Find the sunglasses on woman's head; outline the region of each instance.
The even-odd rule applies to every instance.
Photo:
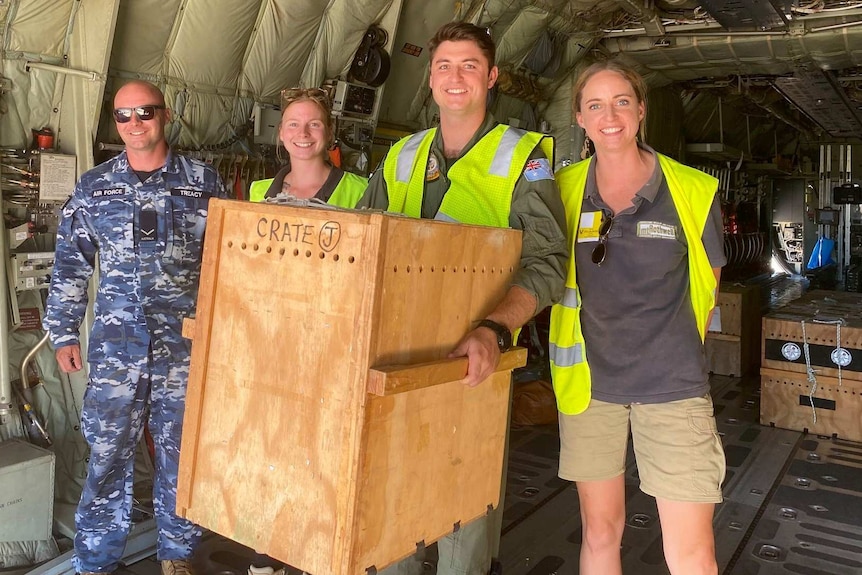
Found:
[[[157,110],[162,110],[167,107],[164,105],[144,105],[146,106],[131,107],[115,108],[113,111],[114,120],[118,123],[126,123],[130,121],[133,113],[142,121],[147,121],[154,118]]]
[[[310,99],[324,103],[328,109],[329,105],[329,93],[324,88],[286,88],[281,91],[281,108],[283,110],[290,104],[297,100],[304,99]]]

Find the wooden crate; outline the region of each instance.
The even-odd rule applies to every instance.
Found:
[[[749,346],[743,346],[740,337],[708,333],[704,343],[708,369],[710,373],[729,376],[741,376],[756,370],[759,365],[760,355],[752,352]]]
[[[194,522],[314,575],[365,574],[370,567],[379,569],[413,553],[420,542],[428,544],[498,505],[512,368],[525,364],[526,354],[522,348],[505,354],[496,374],[477,387],[467,388],[458,380],[466,374],[466,359],[445,360],[456,344],[504,295],[520,262],[520,231],[451,224],[382,214],[212,200],[210,208],[196,321],[184,331],[193,335],[192,361],[182,442],[177,512]]]
[[[708,369],[712,373],[731,376],[741,376],[748,373],[756,373],[760,366],[761,329],[760,300],[760,288],[756,285],[744,285],[728,283],[722,283],[719,291],[718,302],[721,324],[721,331],[708,331],[705,340],[705,347]]]
[[[805,342],[808,344],[808,361],[819,375],[852,380],[862,381],[862,294],[816,290],[765,316],[763,320],[762,366],[771,369],[802,373],[806,372]],[[844,358],[848,363],[840,368],[834,359]],[[836,352],[839,345],[842,351]]]
[[[811,385],[804,373],[782,371],[764,368],[761,371],[761,424],[825,435],[833,435],[853,441],[862,441],[862,382],[842,378],[840,384],[838,379],[820,375],[816,376],[816,387],[811,400]]]

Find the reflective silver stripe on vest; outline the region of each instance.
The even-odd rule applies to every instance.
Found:
[[[577,289],[569,288],[567,287],[565,290],[564,295],[559,305],[570,308],[579,308],[579,298]]]
[[[489,169],[489,174],[507,178],[510,169],[516,145],[527,132],[516,128],[508,127],[504,133],[500,141]]]
[[[435,214],[434,220],[439,221],[453,223],[462,223],[450,216],[440,211]]]
[[[560,347],[553,343],[549,343],[549,355],[557,367],[570,367],[584,362],[582,344],[579,343],[569,347]]]
[[[398,155],[396,167],[396,181],[404,183],[409,182],[412,171],[414,161],[419,147],[425,136],[429,130],[423,130],[412,135],[404,145]]]

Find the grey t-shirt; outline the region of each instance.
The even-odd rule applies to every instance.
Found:
[[[651,178],[636,195],[632,206],[615,215],[606,243],[606,256],[600,267],[590,259],[597,240],[577,242],[576,247],[577,279],[583,303],[581,318],[592,381],[592,396],[599,400],[618,404],[666,402],[702,396],[708,391],[708,376],[704,351],[697,328],[689,292],[689,270],[686,238],[660,166],[656,160],[656,168]],[[722,267],[726,262],[723,245],[723,228],[719,202],[715,198],[704,229],[702,240],[712,268]],[[593,218],[608,217],[612,212],[598,193],[595,174],[597,159],[590,164],[582,207],[581,228]]]

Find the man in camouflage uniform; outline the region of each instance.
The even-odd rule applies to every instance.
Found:
[[[75,517],[77,529],[73,565],[79,573],[111,573],[117,568],[129,533],[133,490],[133,465],[136,448],[147,422],[155,445],[154,510],[158,528],[158,553],[164,575],[182,575],[191,572],[190,558],[202,532],[198,527],[175,514],[179,449],[190,360],[190,343],[181,336],[182,318],[194,312],[199,281],[202,247],[209,198],[225,196],[225,188],[216,171],[206,164],[171,153],[163,132],[170,115],[160,90],[150,83],[135,81],[125,84],[115,95],[114,121],[126,148],[119,156],[84,173],[64,207],[57,238],[54,272],[43,319],[61,369],[68,373],[82,368],[78,331],[88,303],[87,287],[98,257],[100,274],[88,355],[89,379],[82,410],[82,432],[91,449],[87,477]]]

